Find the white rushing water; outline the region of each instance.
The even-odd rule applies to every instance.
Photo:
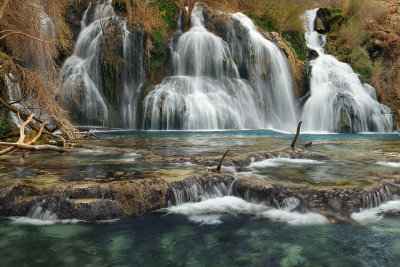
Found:
[[[58,219],[57,215],[51,211],[49,210],[43,209],[41,205],[37,204],[31,208],[26,217],[10,217],[13,223],[18,224],[24,224],[42,226],[46,225],[63,224],[75,224],[80,222],[80,220],[74,219],[68,219],[62,220]]]
[[[307,165],[322,164],[325,162],[315,160],[307,159],[302,159],[282,158],[271,158],[273,159],[268,159],[256,162],[252,162],[249,167],[255,169],[266,169],[272,167],[277,167],[285,165]]]
[[[400,200],[393,200],[374,208],[364,209],[359,212],[351,214],[351,218],[363,225],[366,225],[376,223],[383,219],[385,214],[388,215],[399,215],[400,213]]]
[[[126,128],[137,128],[136,118],[140,92],[146,80],[146,75],[144,66],[145,56],[145,36],[141,30],[134,34],[129,32],[126,20],[116,16],[112,4],[112,0],[108,0],[103,3],[99,2],[91,3],[85,12],[81,22],[81,31],[75,46],[73,55],[64,62],[62,70],[65,75],[63,87],[68,91],[83,90],[83,97],[78,108],[83,115],[84,123],[98,124],[101,120],[104,126],[108,126],[111,114],[114,113],[115,125]],[[113,34],[113,27],[117,27],[116,33],[120,32],[122,44],[116,43],[110,45],[121,47],[120,55],[111,55],[119,58],[118,69],[119,77],[105,77],[106,68],[103,61],[105,57],[105,48],[103,43],[107,34]],[[122,91],[111,94],[106,89],[107,85],[115,91],[119,86]],[[118,42],[118,36],[111,36],[115,42]]]
[[[158,129],[181,129],[185,130],[224,129],[249,129],[272,128],[292,131],[296,122],[296,113],[294,109],[294,101],[291,75],[285,58],[276,46],[264,38],[256,29],[254,25],[245,15],[238,13],[231,16],[232,20],[238,21],[248,40],[241,45],[236,37],[228,43],[206,29],[203,11],[200,5],[196,5],[192,13],[190,31],[181,35],[173,54],[174,75],[163,80],[145,99],[143,105],[143,128]],[[241,77],[233,56],[236,52],[234,47],[246,46],[247,50],[252,49],[251,68],[249,67],[254,79],[250,81]]]
[[[190,221],[201,224],[219,224],[223,223],[223,216],[228,215],[238,216],[239,215],[246,215],[261,219],[268,219],[275,222],[280,222],[295,225],[314,225],[327,224],[330,222],[323,216],[314,212],[301,213],[293,210],[298,206],[299,202],[292,199],[287,200],[287,206],[280,209],[273,208],[263,204],[249,202],[237,197],[231,196],[227,196],[223,197],[212,198],[196,203],[191,202],[169,207],[169,208],[161,210],[170,214],[179,214],[187,216]]]
[[[376,163],[378,165],[390,167],[396,168],[400,168],[400,162],[384,162],[380,161]]]
[[[337,60],[335,57],[325,54],[323,47],[326,43],[326,37],[315,31],[314,23],[318,9],[314,9],[306,12],[304,17],[306,30],[305,39],[309,48],[316,51],[319,56],[315,60],[311,61],[312,70],[310,84],[310,95],[303,108],[302,115],[303,125],[302,130],[310,132],[341,132],[341,128],[343,122],[348,122],[349,132],[389,132],[393,130],[392,112],[389,108],[377,102],[376,97],[375,89],[367,84],[362,84],[357,74],[353,72],[350,66]]]

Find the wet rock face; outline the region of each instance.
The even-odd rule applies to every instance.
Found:
[[[320,8],[317,13],[317,17],[315,21],[315,28],[318,33],[324,34],[330,31],[335,27],[340,26],[341,23],[343,23],[342,11],[341,9],[325,8]]]
[[[318,186],[314,187],[282,183],[269,183],[263,180],[244,178],[235,179],[232,175],[220,174],[205,174],[174,181],[168,181],[161,179],[143,179],[132,181],[115,182],[99,185],[84,184],[65,186],[57,186],[41,190],[32,185],[18,185],[13,187],[1,189],[0,202],[0,216],[31,216],[35,213],[41,220],[48,213],[60,220],[65,219],[78,219],[88,221],[93,221],[114,219],[126,216],[136,216],[173,205],[189,202],[198,202],[205,198],[220,196],[233,195],[248,201],[264,203],[272,207],[279,208],[285,207],[285,200],[295,198],[299,203],[296,210],[302,212],[312,211],[327,215],[331,222],[342,223],[356,223],[350,219],[351,213],[357,212],[362,208],[373,208],[389,201],[396,195],[400,193],[399,181],[393,182],[380,183],[367,187],[340,187]]]
[[[343,188],[313,188],[302,186],[283,186],[278,184],[268,185],[246,179],[238,179],[233,186],[233,194],[248,201],[255,201],[268,203],[271,206],[277,208],[281,207],[284,200],[290,197],[294,197],[300,200],[300,204],[297,210],[304,211],[313,211],[321,213],[326,213],[349,217],[352,213],[357,212],[362,208],[372,208],[391,200],[393,192],[397,192],[396,188],[387,184],[378,184],[368,188],[357,187]]]
[[[79,33],[81,29],[81,22],[80,24],[84,12],[88,6],[90,2],[90,0],[78,0],[80,1],[74,0],[69,0],[68,3],[67,9],[68,15],[68,21],[72,34],[72,40],[76,40]]]
[[[307,54],[306,59],[309,61],[316,59],[319,55],[315,50],[309,50],[309,52]]]

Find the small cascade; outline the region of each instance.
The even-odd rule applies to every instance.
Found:
[[[229,190],[230,186],[224,182],[220,182],[215,184],[204,183],[200,180],[193,179],[185,181],[184,180],[184,184],[176,187],[171,187],[172,194],[169,205],[180,205],[189,202],[197,202],[208,199],[217,197],[221,197],[225,196],[230,195]]]
[[[22,94],[20,86],[18,83],[14,83],[9,79],[7,75],[4,75],[8,92],[8,98],[9,102],[14,102],[22,98]],[[13,112],[9,113],[12,114],[10,115],[11,121],[17,125],[19,125],[19,121],[16,114]],[[13,105],[19,109],[23,109],[23,107],[18,103],[17,103]],[[11,74],[10,74],[11,76],[13,75]]]
[[[242,32],[246,33],[248,41],[241,44],[234,31],[229,43],[207,30],[202,7],[197,3],[191,16],[191,30],[181,35],[172,53],[173,57],[174,75],[165,79],[148,94],[143,103],[143,128],[150,129],[174,129],[193,130],[216,129],[247,129],[274,128],[292,131],[296,122],[294,107],[292,82],[290,72],[282,54],[274,45],[257,32],[253,23],[243,14],[230,15]],[[252,50],[251,58],[247,59],[248,71],[252,73],[253,77],[241,77],[237,63],[234,59],[238,53],[237,47],[244,47],[248,50]]]
[[[31,41],[32,53],[33,54],[32,58],[33,60],[32,64],[38,71],[44,72],[50,68],[53,64],[52,59],[50,59],[47,53],[50,52],[50,49],[46,43],[39,43],[36,41]],[[53,20],[49,17],[47,13],[45,12],[43,7],[41,7],[40,17],[41,21],[40,30],[41,28],[40,37],[41,39],[49,41],[55,40],[57,37],[56,31],[56,27]]]
[[[385,203],[389,202],[393,198],[389,187],[387,185],[383,185],[383,186],[378,189],[380,190],[375,190],[375,191],[363,194],[362,198],[362,202],[363,208],[367,208],[369,209],[377,207]]]
[[[31,209],[28,213],[27,217],[31,219],[33,219],[45,221],[57,221],[57,215],[52,212],[49,210],[43,209],[41,205],[39,204],[38,204],[31,208]]]
[[[180,188],[171,188],[173,195],[173,203],[169,202],[170,205],[166,208],[159,210],[168,214],[178,214],[187,216],[190,221],[203,225],[213,225],[223,223],[223,218],[227,215],[235,216],[242,215],[274,221],[297,225],[305,225],[326,224],[330,222],[323,216],[319,214],[311,212],[300,213],[296,211],[300,204],[300,200],[294,197],[290,197],[284,198],[280,203],[276,198],[271,198],[271,201],[255,201],[244,198],[233,196],[232,185],[237,181],[230,181],[230,185],[228,190],[226,182],[214,183],[203,183],[204,181],[200,179],[194,179],[189,181],[184,181],[183,184],[179,184]]]
[[[143,31],[139,29],[136,33],[131,33],[128,29],[127,21],[115,15],[111,0],[102,2],[90,3],[81,21],[81,30],[72,56],[66,60],[62,68],[64,75],[63,87],[67,91],[84,96],[77,108],[80,116],[79,121],[84,124],[101,124],[105,126],[111,125],[126,128],[137,128],[137,110],[141,92],[147,79],[145,68],[146,60],[145,47],[146,39]]]
[[[281,204],[281,208],[287,210],[291,211],[297,208],[300,204],[300,200],[294,197],[288,197],[283,200]]]
[[[320,56],[311,62],[311,67],[310,96],[304,105],[302,113],[303,127],[304,131],[315,132],[389,132],[393,130],[392,112],[389,108],[377,102],[375,90],[370,85],[362,84],[357,74],[353,72],[350,66],[344,63],[340,62],[334,57],[324,53],[323,47],[326,43],[326,37],[315,31],[314,22],[316,18],[318,9],[314,9],[306,12],[304,17],[306,32],[305,37],[307,45],[310,49],[315,50]]]

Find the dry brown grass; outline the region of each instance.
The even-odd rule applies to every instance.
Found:
[[[44,119],[51,120],[52,124],[57,124],[62,132],[70,139],[76,138],[74,127],[70,123],[68,113],[63,106],[63,96],[60,81],[60,71],[54,60],[61,53],[71,48],[71,34],[65,19],[67,0],[13,0],[8,3],[4,0],[0,4],[0,10],[4,10],[3,16],[0,16],[0,44],[1,50],[0,65],[3,71],[8,78],[19,85],[21,92],[21,103],[27,110],[32,110]],[[43,30],[45,13],[54,24],[53,30],[47,32]],[[15,91],[20,90],[16,86]]]

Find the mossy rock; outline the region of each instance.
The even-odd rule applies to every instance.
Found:
[[[298,59],[303,61],[307,59],[306,58],[308,50],[305,39],[303,33],[299,32],[291,31],[283,31],[282,34],[283,39],[295,50]]]
[[[344,20],[341,9],[325,8],[320,8],[317,12],[317,17],[315,22],[315,26],[317,31],[322,34],[329,32],[339,27]]]
[[[347,116],[343,114],[342,113],[342,117],[340,131],[342,133],[350,133],[351,131],[351,125],[349,121]]]
[[[127,13],[127,9],[126,2],[125,0],[114,0],[112,4],[113,8],[117,15],[122,17],[126,17]]]

